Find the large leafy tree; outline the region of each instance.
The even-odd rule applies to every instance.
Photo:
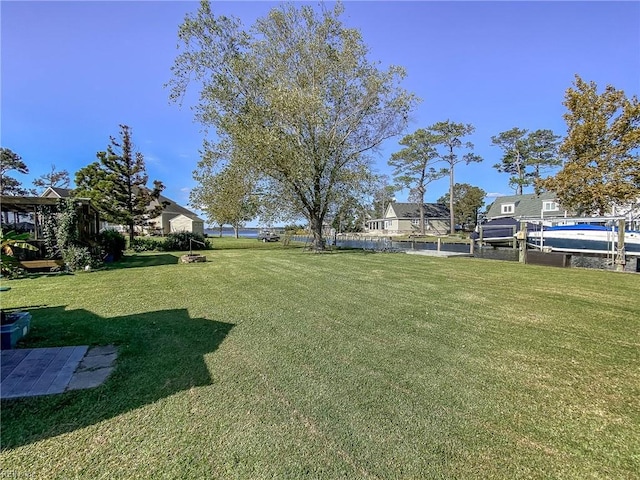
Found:
[[[563,167],[555,176],[539,181],[536,186],[555,192],[561,204],[585,214],[604,214],[616,205],[637,201],[640,196],[640,104],[636,95],[628,99],[623,91],[607,85],[602,93],[598,93],[597,85],[593,82],[586,82],[577,74],[574,83],[566,92],[564,103],[568,111],[563,115],[569,131],[559,149],[565,160]]]
[[[424,212],[424,199],[428,184],[443,177],[448,173],[448,169],[437,169],[432,165],[440,159],[436,147],[439,141],[439,136],[425,129],[418,129],[414,133],[404,136],[399,143],[405,147],[397,152],[393,153],[388,163],[394,168],[394,179],[397,184],[410,189],[410,197],[419,204],[420,220],[420,234],[425,235]]]
[[[251,30],[244,30],[238,19],[222,16],[214,16],[209,1],[202,1],[197,13],[187,16],[178,33],[182,49],[172,68],[171,99],[181,101],[191,81],[200,84],[200,100],[196,108],[196,117],[206,128],[213,127],[220,139],[226,140],[237,152],[232,161],[256,177],[269,183],[269,191],[278,193],[283,208],[293,215],[303,215],[309,222],[315,249],[323,249],[322,226],[326,215],[344,200],[343,191],[363,190],[369,183],[370,160],[367,154],[373,152],[384,140],[401,133],[417,99],[398,86],[405,72],[396,66],[383,71],[367,57],[368,52],[359,32],[345,27],[339,19],[344,7],[339,3],[331,10],[323,5],[318,12],[309,6],[284,5],[274,9],[264,18],[259,19]]]
[[[232,226],[237,237],[239,228],[256,217],[258,212],[258,200],[256,194],[256,186],[250,175],[238,169],[235,164],[227,163],[219,168],[220,163],[210,154],[202,158],[194,175],[197,185],[190,193],[190,203],[200,210],[204,211],[210,223],[216,223],[221,226],[228,224]]]
[[[428,129],[437,136],[437,141],[444,149],[445,153],[440,156],[441,160],[447,163],[447,169],[449,173],[449,201],[450,223],[450,233],[455,234],[454,183],[454,170],[456,165],[463,162],[467,164],[482,161],[481,157],[469,151],[460,157],[455,151],[461,148],[472,150],[474,147],[471,142],[463,142],[463,138],[472,134],[476,129],[470,124],[456,123],[448,120],[443,122],[437,122]]]
[[[2,147],[0,150],[0,194],[5,195],[12,195],[16,196],[21,195],[25,195],[29,192],[22,187],[21,183],[16,179],[7,175],[7,172],[12,171],[22,174],[26,174],[30,171],[27,166],[19,155],[7,148]]]
[[[374,218],[379,218],[383,217],[389,204],[395,201],[395,195],[401,188],[396,185],[391,183],[390,178],[386,175],[381,175],[376,178],[373,189],[372,200],[372,214]]]
[[[362,232],[364,228],[364,224],[366,220],[366,208],[360,200],[360,199],[351,197],[353,198],[347,198],[339,205],[338,210],[334,213],[331,227],[338,232]]]
[[[96,153],[98,160],[78,171],[75,176],[76,189],[74,191],[74,196],[91,198],[98,209],[107,221],[128,226],[130,240],[133,240],[135,226],[142,226],[151,218],[158,216],[161,212],[164,206],[159,204],[151,209],[151,203],[158,199],[164,187],[160,181],[154,180],[152,189],[147,187],[148,179],[143,155],[139,152],[135,152],[131,137],[131,128],[125,125],[120,125],[120,142],[111,136],[107,150]]]
[[[483,189],[466,183],[456,183],[453,188],[453,204],[455,223],[462,225],[475,225],[477,221],[478,213],[484,204],[486,193]],[[451,205],[451,195],[447,193],[437,200],[439,204]]]
[[[33,185],[42,192],[43,191],[50,187],[68,188],[70,183],[70,177],[67,170],[56,170],[56,166],[52,164],[50,172],[45,173],[33,181]]]

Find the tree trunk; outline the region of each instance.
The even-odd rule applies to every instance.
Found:
[[[522,168],[520,152],[518,150],[517,152],[517,164],[518,176],[517,195],[522,195],[523,193],[523,183],[524,179],[523,168]]]
[[[237,240],[239,237],[239,230],[238,225],[233,225],[234,232],[234,236]]]
[[[421,236],[425,236],[425,226],[424,197],[421,197],[419,205],[420,225],[420,232]]]
[[[219,237],[221,238],[223,234],[223,226],[221,223],[219,226]]]
[[[312,216],[310,220],[310,226],[311,232],[313,237],[311,246],[314,251],[323,251],[325,246],[324,241],[322,234],[322,220],[316,216]]]
[[[450,169],[450,175],[449,198],[449,202],[450,224],[450,234],[453,235],[455,234],[455,229],[454,206],[454,200],[453,196],[454,188],[454,174],[453,163]]]
[[[129,237],[130,245],[133,243],[134,239],[134,224],[135,223],[131,222],[128,224],[129,230]]]

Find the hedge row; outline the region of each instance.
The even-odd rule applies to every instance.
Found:
[[[192,248],[195,250],[206,250],[211,249],[211,245],[207,239],[201,234],[189,232],[174,232],[162,238],[146,237],[135,237],[129,248],[136,252],[153,251],[187,251]]]

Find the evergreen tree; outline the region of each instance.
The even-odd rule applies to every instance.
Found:
[[[449,180],[449,201],[450,223],[450,233],[455,234],[454,191],[454,169],[456,165],[462,162],[468,164],[472,162],[481,162],[483,159],[479,156],[469,151],[460,158],[453,150],[463,148],[471,151],[475,146],[470,142],[463,142],[462,138],[472,134],[475,130],[472,124],[455,123],[448,120],[444,122],[437,122],[428,129],[437,136],[437,142],[445,148],[445,154],[440,156],[441,160],[448,164]]]
[[[503,149],[503,156],[500,163],[493,166],[500,172],[510,174],[509,185],[515,189],[517,195],[522,195],[524,187],[535,185],[546,169],[557,167],[561,165],[561,158],[558,150],[560,137],[554,134],[550,129],[540,129],[529,133],[527,130],[516,127],[492,137],[492,144]]]
[[[133,240],[135,226],[143,226],[151,218],[158,216],[162,211],[164,206],[160,204],[150,209],[151,202],[158,199],[164,187],[160,181],[155,180],[151,189],[147,187],[148,179],[143,155],[139,152],[134,152],[131,136],[131,129],[125,125],[120,125],[120,142],[112,136],[106,151],[97,152],[98,161],[87,166],[78,171],[75,176],[76,189],[74,192],[75,196],[91,198],[99,211],[107,221],[127,226],[130,240]]]
[[[3,147],[0,150],[0,194],[5,195],[11,195],[16,196],[25,195],[29,192],[22,187],[20,182],[16,179],[5,174],[8,172],[14,170],[19,173],[26,174],[29,172],[27,165],[23,162],[22,158],[11,150]]]
[[[419,204],[420,216],[420,234],[425,236],[424,211],[424,198],[428,184],[443,177],[449,173],[447,169],[436,169],[432,166],[439,158],[436,148],[440,138],[435,134],[424,129],[419,129],[412,134],[405,136],[399,143],[406,148],[392,154],[389,165],[394,167],[394,179],[398,184],[410,189],[410,197]]]
[[[529,180],[526,174],[526,161],[528,154],[528,143],[525,137],[528,131],[515,127],[507,131],[503,132],[496,136],[492,136],[492,144],[499,147],[503,150],[503,156],[500,163],[493,165],[499,172],[510,174],[509,184],[515,191],[517,196],[523,194],[523,188],[529,184]]]
[[[553,168],[561,166],[562,162],[559,152],[559,144],[560,136],[555,135],[553,131],[546,129],[542,129],[530,133],[527,137],[528,149],[527,170],[527,174],[534,186],[546,169]]]

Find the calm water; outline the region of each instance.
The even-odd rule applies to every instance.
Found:
[[[248,238],[256,238],[260,230],[259,228],[241,228],[238,232],[239,237]],[[234,237],[236,232],[231,228],[222,228],[222,237]],[[205,234],[211,237],[217,237],[221,234],[219,229],[205,229]]]

